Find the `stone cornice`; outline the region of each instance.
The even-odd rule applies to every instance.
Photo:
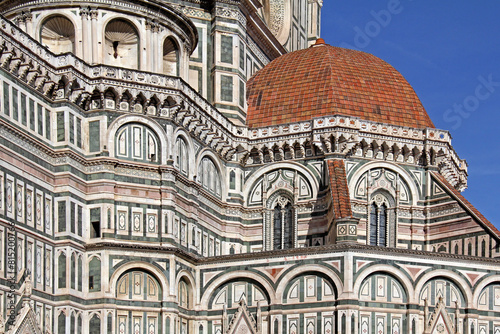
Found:
[[[246,260],[251,261],[288,257],[292,260],[295,258],[302,258],[305,256],[324,255],[328,254],[333,256],[348,253],[356,254],[377,255],[383,256],[385,259],[405,257],[412,258],[416,258],[428,261],[443,261],[460,263],[469,267],[473,265],[500,265],[500,258],[485,258],[463,255],[413,250],[396,248],[391,248],[365,245],[356,243],[350,243],[338,244],[314,247],[298,248],[283,250],[268,251],[217,256],[211,257],[201,257],[183,250],[176,247],[146,244],[127,244],[115,242],[97,242],[85,246],[87,251],[102,250],[128,250],[152,252],[175,255],[196,265],[220,264],[235,262],[241,263]]]

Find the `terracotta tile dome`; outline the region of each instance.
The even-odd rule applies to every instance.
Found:
[[[317,116],[338,115],[354,116],[366,120],[396,125],[418,128],[434,127],[420,100],[411,86],[401,74],[386,62],[368,53],[326,45],[320,38],[316,44],[307,49],[296,51],[279,57],[266,66],[248,81],[247,88],[248,109],[247,114],[247,126],[257,127],[309,120]]]

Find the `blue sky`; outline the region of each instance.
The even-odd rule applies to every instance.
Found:
[[[468,162],[468,188],[462,194],[500,230],[500,197],[497,193],[500,188],[500,33],[500,1],[494,0],[346,0],[325,0],[322,12],[322,37],[330,45],[354,48],[376,55],[394,66],[412,85],[437,128],[449,130],[453,138],[452,144],[460,157]]]

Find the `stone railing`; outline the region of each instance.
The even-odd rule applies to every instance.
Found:
[[[250,128],[235,125],[179,77],[103,65],[91,66],[72,54],[55,55],[6,19],[0,15],[0,64],[2,68],[42,93],[51,101],[70,101],[84,110],[108,109],[168,118],[183,127],[226,160],[238,159],[242,164],[254,164],[326,154],[371,158],[410,164],[436,166],[452,185],[461,190],[466,187],[467,164],[459,158],[451,145],[449,132],[432,128],[419,129],[367,121],[358,118],[338,115],[315,118],[309,121],[257,128]]]

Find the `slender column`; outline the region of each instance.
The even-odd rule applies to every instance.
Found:
[[[27,12],[26,14],[25,12],[25,25],[26,33],[31,36],[35,35],[33,33],[32,19],[32,15],[31,12]]]
[[[88,62],[91,60],[91,43],[89,31],[90,28],[89,25],[90,10],[89,7],[82,7],[80,10],[80,15],[82,19],[82,37],[81,46],[82,53],[81,55],[84,60]]]
[[[16,19],[17,26],[24,32],[26,32],[26,26],[25,21],[24,12],[20,14]]]
[[[144,66],[144,67],[140,69],[148,71],[153,71],[153,54],[151,44],[152,37],[152,33],[153,21],[148,19],[146,22],[145,27],[146,31],[145,46],[144,57],[144,61],[142,62]]]
[[[98,54],[98,40],[99,40],[97,36],[97,25],[98,11],[95,7],[90,10],[91,24],[91,43],[89,47],[90,48],[91,46],[92,52],[92,63],[94,64],[99,63]]]
[[[156,22],[152,28],[152,47],[151,54],[152,64],[152,68],[153,72],[159,73],[161,70],[160,65],[162,62],[162,57],[158,57],[159,53],[159,46],[158,33],[160,29],[159,24],[157,23]]]

